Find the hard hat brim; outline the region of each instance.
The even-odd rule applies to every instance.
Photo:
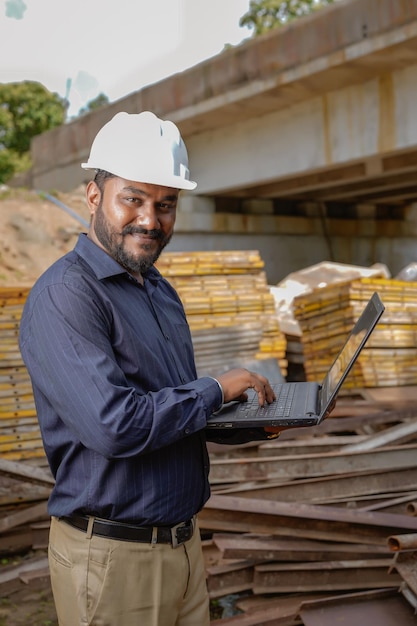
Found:
[[[140,174],[133,172],[125,172],[122,174],[115,171],[115,168],[108,169],[104,166],[88,162],[81,163],[81,168],[88,170],[97,170],[99,169],[104,170],[126,180],[130,180],[136,182],[159,185],[171,188],[174,188],[184,190],[194,190],[197,186],[197,182],[189,180],[179,176],[160,176],[153,174],[148,175],[142,172]]]

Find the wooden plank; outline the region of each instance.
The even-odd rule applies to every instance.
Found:
[[[1,595],[4,597],[21,589],[32,576],[45,576],[48,572],[48,561],[47,557],[37,557],[13,567],[7,567],[0,572],[0,585]]]
[[[0,534],[26,523],[35,521],[47,517],[47,501],[43,501],[31,507],[25,508],[8,515],[0,518]]]
[[[43,486],[52,486],[55,482],[53,477],[48,472],[41,468],[0,458],[0,475],[2,475],[26,482],[36,484]]]

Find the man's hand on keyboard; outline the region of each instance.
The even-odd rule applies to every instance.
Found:
[[[247,400],[248,396],[246,392],[248,389],[252,389],[257,393],[258,397],[259,405],[263,406],[272,402],[276,399],[275,395],[267,378],[259,374],[243,368],[238,368],[227,371],[216,378],[223,390],[224,398],[225,403],[235,400],[243,401]]]

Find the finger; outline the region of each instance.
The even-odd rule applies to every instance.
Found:
[[[276,400],[276,395],[271,386],[268,381],[266,387],[265,385],[266,395],[266,399],[268,403],[270,403]]]
[[[263,377],[260,377],[260,382],[263,388],[262,389],[263,396],[265,401],[269,404],[275,400],[276,400],[276,396],[267,378]]]
[[[264,406],[266,403],[270,404],[276,397],[267,379],[264,379],[264,381],[260,380],[256,382],[253,386],[258,395],[258,401],[260,406]]]

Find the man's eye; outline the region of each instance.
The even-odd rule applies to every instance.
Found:
[[[161,203],[157,206],[159,206],[159,209],[167,211],[170,210],[174,209],[175,207],[176,206],[171,203]]]

